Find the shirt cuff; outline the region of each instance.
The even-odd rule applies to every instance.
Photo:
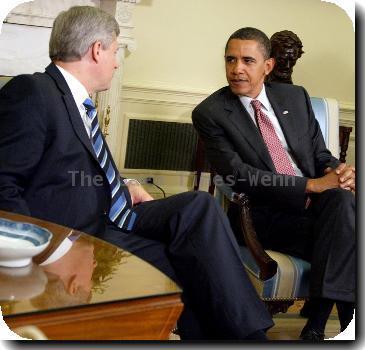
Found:
[[[123,180],[123,181],[126,186],[129,182],[133,182],[134,185],[141,185],[141,184],[138,180],[134,179],[126,178],[124,179]]]

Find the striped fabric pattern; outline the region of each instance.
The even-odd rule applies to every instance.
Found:
[[[136,214],[131,209],[128,204],[125,192],[127,191],[126,187],[122,185],[118,170],[115,167],[110,153],[107,148],[99,126],[96,109],[93,102],[89,97],[83,103],[87,111],[87,115],[91,121],[91,142],[98,161],[105,174],[110,186],[111,202],[109,213],[109,219],[117,225],[118,227],[128,231],[132,230],[136,218]]]
[[[9,242],[12,242],[12,246],[11,249],[17,249],[17,245],[13,243],[16,242],[27,241],[32,245],[37,247],[45,244],[50,241],[52,237],[52,233],[48,230],[42,227],[33,224],[20,222],[6,219],[0,218],[0,247],[4,249],[8,246]]]
[[[277,252],[278,251],[265,250],[278,264],[278,269],[276,274],[271,278],[265,281],[259,280],[259,269],[251,254],[246,247],[240,247],[241,252],[241,256],[244,262],[245,268],[251,281],[262,299],[267,301],[274,300],[300,299],[309,296],[309,283],[310,263],[301,259]]]

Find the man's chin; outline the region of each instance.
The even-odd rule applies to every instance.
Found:
[[[97,92],[100,92],[109,90],[111,86],[111,82],[110,84],[106,86],[100,87],[99,88]]]
[[[238,88],[234,86],[231,86],[230,84],[230,88],[232,92],[232,93],[238,96],[246,96],[248,92],[246,89]]]

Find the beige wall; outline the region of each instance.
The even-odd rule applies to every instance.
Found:
[[[129,23],[131,13],[135,27],[133,32],[137,42],[137,49],[126,56],[123,67],[123,94],[121,102],[122,113],[118,113],[118,119],[121,126],[116,140],[119,156],[116,160],[123,173],[142,180],[147,176],[154,176],[169,194],[191,189],[192,179],[190,172],[179,172],[135,170],[123,169],[129,120],[133,118],[185,122],[191,122],[191,109],[209,94],[226,84],[224,73],[224,46],[229,35],[238,28],[245,26],[258,27],[270,36],[276,31],[287,29],[294,31],[302,40],[305,53],[298,61],[293,74],[294,83],[305,86],[311,96],[324,96],[334,98],[340,102],[340,124],[354,127],[354,34],[352,22],[343,10],[336,5],[316,0],[142,0],[135,6],[131,6],[121,17],[121,21],[127,32],[134,26]],[[353,131],[349,148],[348,161],[354,163],[355,151]],[[71,3],[78,4],[87,2],[100,3],[96,0],[62,0],[62,3]],[[44,5],[49,4],[47,0],[34,0]]]
[[[355,97],[354,68],[355,55],[353,25],[346,13],[336,5],[314,0],[147,0],[141,0],[134,10],[135,37],[137,41],[137,50],[126,56],[124,68],[122,106],[124,113],[124,126],[121,156],[119,164],[123,168],[129,118],[190,122],[191,118],[191,111],[204,97],[226,84],[223,59],[225,42],[231,33],[244,26],[254,26],[264,31],[270,36],[277,31],[286,29],[294,31],[302,40],[305,52],[294,67],[293,82],[305,86],[311,96],[323,96],[337,99],[340,105],[340,124],[354,127],[354,101]],[[180,172],[134,170],[122,169],[125,173],[143,180],[147,176],[154,176],[169,194],[189,189],[192,185],[191,175]],[[347,159],[353,164],[355,156],[354,131],[353,131]]]
[[[344,11],[336,5],[318,0],[223,0],[142,0],[134,11],[135,32],[138,48],[126,59],[124,83],[153,87],[166,87],[174,89],[209,93],[225,84],[223,60],[225,42],[230,34],[237,29],[244,26],[254,26],[264,31],[270,36],[277,31],[285,29],[294,31],[302,40],[305,53],[295,67],[293,78],[295,83],[305,86],[312,96],[325,96],[335,98],[341,103],[354,104],[354,32],[351,20]]]

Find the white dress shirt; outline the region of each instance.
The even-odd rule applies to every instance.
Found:
[[[66,81],[67,84],[71,91],[73,97],[77,106],[88,136],[91,140],[91,119],[87,116],[86,109],[83,103],[85,99],[90,98],[88,93],[84,85],[75,77],[70,73],[61,67],[56,65],[56,66],[60,71]],[[140,185],[139,181],[135,179],[128,179],[123,180],[126,185],[129,181],[133,181]]]
[[[56,66],[60,71],[66,81],[67,84],[70,89],[78,109],[84,125],[88,136],[91,138],[91,119],[87,116],[86,109],[83,103],[86,99],[90,97],[84,85],[75,77],[70,73],[61,67],[56,65]]]
[[[297,176],[303,176],[303,174],[297,165],[292,155],[284,135],[278,120],[266,94],[265,86],[264,86],[260,93],[255,100],[260,101],[262,105],[261,107],[263,111],[267,116],[270,120],[274,127],[276,133],[288,156]],[[254,109],[251,104],[252,98],[247,96],[240,96],[239,98],[241,102],[257,127]]]

